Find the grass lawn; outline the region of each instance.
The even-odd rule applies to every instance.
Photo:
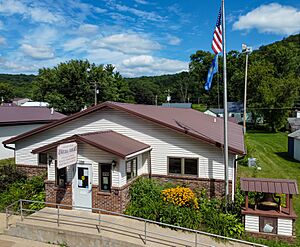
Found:
[[[192,109],[193,109],[203,112],[207,110],[207,106],[203,104],[192,104]]]
[[[259,171],[255,172],[253,168],[248,168],[248,167],[239,165],[238,169],[238,173],[239,177],[283,178],[286,179],[296,179],[299,187],[300,185],[300,162],[296,161],[288,157],[287,148],[288,138],[286,133],[253,133],[249,132],[251,133],[247,133],[247,143],[251,146],[251,156],[257,158],[258,164],[263,168]],[[300,196],[293,196],[294,209],[299,217],[300,217]],[[297,238],[300,239],[300,218],[296,222],[296,230]]]

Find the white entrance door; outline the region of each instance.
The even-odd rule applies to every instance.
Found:
[[[76,170],[73,182],[73,208],[77,209],[81,209],[85,210],[82,208],[78,208],[78,206],[80,207],[84,207],[91,208],[92,206],[92,165],[88,164],[77,164],[76,166]],[[88,210],[90,209],[85,209]]]

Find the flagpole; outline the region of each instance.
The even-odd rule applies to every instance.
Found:
[[[227,99],[227,85],[226,56],[226,49],[225,20],[225,5],[224,0],[222,0],[222,35],[223,65],[223,73],[224,93],[224,168],[225,188],[225,192],[226,202],[228,202],[229,198],[229,191],[228,172],[228,125],[227,127],[228,120]]]

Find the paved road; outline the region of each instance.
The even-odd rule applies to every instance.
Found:
[[[0,247],[55,247],[59,245],[49,244],[45,244],[40,242],[29,240],[28,240],[21,238],[13,237],[5,235],[3,235],[3,231],[5,228],[6,218],[5,220],[5,215],[4,213],[0,213]],[[13,216],[9,219],[11,223],[15,222],[18,218],[18,216]]]

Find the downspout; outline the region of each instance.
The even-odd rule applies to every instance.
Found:
[[[151,151],[153,150],[149,150],[149,156],[148,163],[149,161],[148,166],[149,177],[151,180],[152,175],[151,177],[152,174],[152,170],[151,159]]]
[[[245,155],[240,157],[234,159],[233,162],[234,162],[233,167],[233,172],[232,187],[232,200],[234,203],[234,196],[236,189],[236,182],[237,174],[236,176],[237,172],[237,161],[238,161],[244,158]],[[237,157],[237,155],[235,156]]]
[[[6,144],[3,144],[4,148],[6,148],[14,151],[14,163],[16,163],[16,152],[15,154],[16,150],[15,152],[15,147],[11,147]]]

